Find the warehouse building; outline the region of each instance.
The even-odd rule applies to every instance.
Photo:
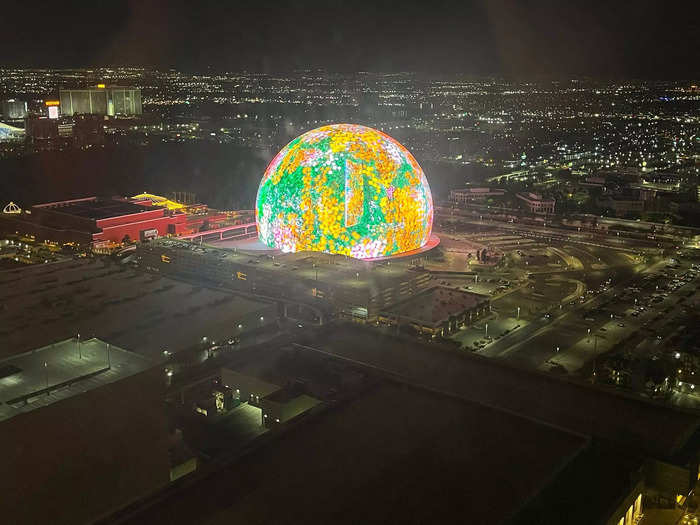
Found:
[[[456,331],[463,324],[471,324],[488,313],[490,306],[490,301],[488,297],[483,295],[446,287],[436,286],[423,291],[394,305],[390,308],[382,311],[378,321],[392,325],[410,325],[419,333],[434,336],[446,336]]]

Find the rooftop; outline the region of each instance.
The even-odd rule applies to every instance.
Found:
[[[0,421],[13,417],[82,393],[136,374],[153,366],[148,359],[95,338],[79,341],[75,337],[5,359],[0,361]]]
[[[470,292],[444,287],[436,286],[422,292],[398,304],[392,309],[392,313],[418,320],[425,323],[434,324],[447,320],[449,316],[459,314],[467,310],[471,309],[488,300],[486,296]]]
[[[304,251],[295,253],[262,253],[258,250],[225,249],[178,240],[161,238],[150,243],[147,247],[154,249],[159,246],[188,251],[217,260],[226,261],[282,274],[292,272],[296,277],[310,281],[316,280],[337,286],[361,290],[365,289],[373,293],[378,289],[399,285],[415,276],[415,272],[409,269],[409,264],[404,261],[387,261],[375,262],[363,261],[346,256]]]
[[[35,206],[35,208],[51,209],[58,212],[79,217],[96,220],[116,217],[144,212],[153,210],[153,208],[126,201],[114,199],[100,199],[95,197],[85,199],[81,199],[43,204]]]

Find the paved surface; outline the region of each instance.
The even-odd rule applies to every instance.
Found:
[[[117,265],[106,265],[104,260],[82,260],[30,267],[0,273],[0,357],[15,354],[81,334],[86,338],[93,336],[157,359],[165,349],[175,351],[199,343],[204,335],[213,338],[231,334],[239,324],[259,323],[259,317],[271,308],[269,303],[246,298],[227,292],[206,288]]]
[[[18,372],[0,379],[0,421],[35,409],[121,379],[142,371],[153,366],[150,361],[138,355],[110,345],[108,356],[106,343],[95,339],[80,342],[79,347],[76,339],[69,339],[58,343],[0,361],[0,368],[11,366],[16,368]],[[27,403],[6,404],[10,400],[62,384],[75,379],[72,385],[41,393],[28,399]],[[88,377],[81,376],[97,373]]]

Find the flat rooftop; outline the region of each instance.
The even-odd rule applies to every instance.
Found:
[[[42,209],[47,209],[61,213],[89,219],[97,220],[134,214],[153,210],[153,208],[121,200],[93,198],[95,199],[89,199],[43,204],[34,207]]]
[[[200,344],[203,336],[215,339],[229,336],[237,323],[247,324],[261,316],[272,315],[275,304],[172,279],[166,276],[143,273],[123,264],[108,264],[107,260],[80,259],[55,263],[27,266],[0,272],[0,302],[6,306],[0,310],[0,359],[72,337],[79,332],[83,337],[94,336],[153,359],[162,359],[164,348],[174,352]]]
[[[5,359],[0,361],[0,421],[34,410],[133,375],[150,368],[153,364],[148,359],[95,338],[78,342],[78,338],[71,338]]]
[[[480,304],[488,301],[488,297],[478,294],[451,288],[437,286],[421,292],[402,302],[390,309],[391,313],[417,320],[430,324],[441,322],[448,319],[450,315],[455,315],[476,307]]]
[[[396,286],[416,276],[416,272],[410,269],[409,261],[385,261],[377,262],[365,261],[346,256],[304,251],[295,253],[262,253],[257,249],[245,250],[236,248],[230,249],[173,239],[160,238],[148,244],[151,248],[162,246],[180,250],[186,250],[214,260],[231,262],[282,274],[312,281],[316,280],[335,285],[361,290],[391,287]],[[257,246],[252,241],[250,245]]]

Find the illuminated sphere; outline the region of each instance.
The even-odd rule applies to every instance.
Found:
[[[311,130],[293,140],[278,153],[267,168],[259,187],[256,202],[256,219],[260,240],[267,246],[289,252],[307,250],[346,255],[361,259],[395,255],[420,248],[428,242],[432,230],[433,207],[430,189],[422,169],[409,151],[390,136],[369,127],[347,124],[334,124]]]

